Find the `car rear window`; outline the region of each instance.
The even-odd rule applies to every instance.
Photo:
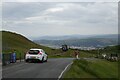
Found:
[[[39,52],[39,50],[31,50],[30,49],[29,54],[38,54]]]

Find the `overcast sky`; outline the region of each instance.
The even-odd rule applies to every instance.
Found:
[[[78,34],[82,35],[101,34],[117,34],[118,32],[118,4],[117,2],[111,3],[108,2],[104,3],[97,2],[97,3],[88,2],[70,3],[54,3],[56,2],[46,3],[42,2],[36,3],[35,2],[27,3],[21,2],[23,3],[9,2],[4,2],[2,7],[3,11],[3,25],[2,29],[5,30],[7,30],[19,33],[29,38],[32,37],[37,37],[44,36],[49,35],[47,36],[65,35]]]

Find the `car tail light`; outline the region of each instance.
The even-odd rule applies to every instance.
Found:
[[[38,54],[41,55],[43,54],[39,52]]]

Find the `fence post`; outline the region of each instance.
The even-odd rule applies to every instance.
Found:
[[[2,64],[4,67],[5,63],[4,54],[2,54]]]
[[[21,61],[21,52],[20,54],[20,63]]]
[[[24,53],[24,60],[25,62],[25,57],[26,53]]]

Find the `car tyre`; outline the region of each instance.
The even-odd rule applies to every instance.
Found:
[[[44,56],[41,61],[42,64],[44,61]]]
[[[26,60],[24,61],[28,63],[30,61]]]
[[[45,61],[46,63],[48,59],[48,56]]]

